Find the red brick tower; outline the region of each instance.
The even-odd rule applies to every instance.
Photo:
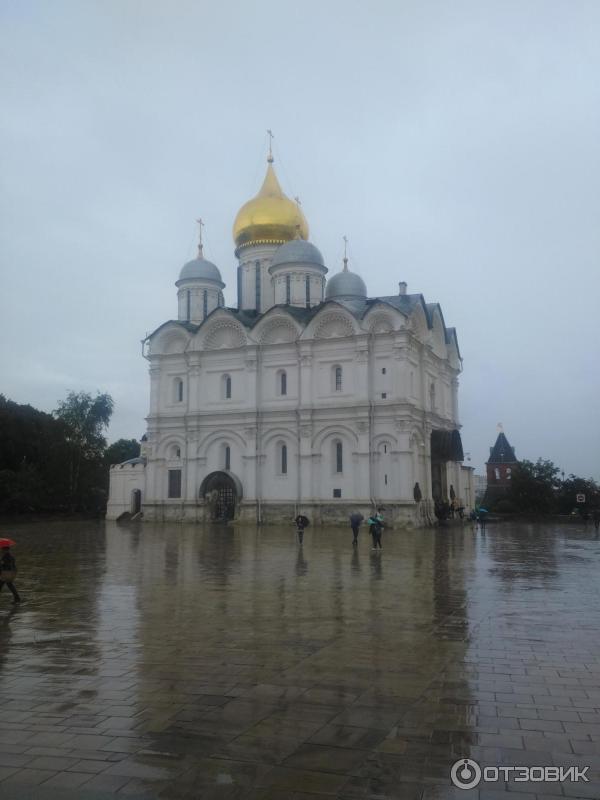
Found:
[[[514,449],[509,443],[499,424],[499,433],[494,446],[490,448],[490,456],[486,463],[487,483],[487,488],[484,500],[485,505],[492,505],[507,494],[511,484],[512,472],[518,463]]]

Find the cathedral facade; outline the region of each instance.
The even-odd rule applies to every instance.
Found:
[[[317,523],[346,521],[350,512],[358,509],[367,517],[373,507],[384,506],[388,525],[425,525],[434,519],[435,503],[445,501],[454,492],[467,508],[473,503],[472,471],[461,464],[463,458],[458,419],[458,383],[461,361],[455,330],[446,326],[439,304],[426,303],[421,294],[410,294],[402,281],[394,295],[369,298],[364,279],[348,268],[348,258],[330,279],[321,253],[308,239],[308,225],[300,206],[282,193],[270,155],[265,180],[258,194],[241,208],[233,225],[237,260],[237,308],[225,307],[220,269],[204,258],[201,241],[196,258],[183,266],[176,282],[178,315],[149,334],[143,346],[150,373],[150,408],[140,458],[111,467],[107,519],[138,513],[148,520],[237,520],[261,523],[290,520],[300,511]]]

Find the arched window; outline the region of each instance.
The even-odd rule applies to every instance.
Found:
[[[208,311],[208,293],[206,289],[204,289],[203,292],[203,318],[206,318]]]
[[[499,468],[495,468],[495,478],[496,480],[500,480],[500,470]]]
[[[290,304],[291,300],[291,277],[289,274],[285,276],[286,290],[286,304]]]
[[[171,449],[170,455],[172,459],[176,460],[181,458],[181,449],[178,445],[174,445]]]
[[[183,402],[183,380],[180,378],[176,378],[174,382],[174,402]]]
[[[305,279],[305,293],[306,307],[309,308],[310,306],[310,276],[306,274]]]
[[[334,371],[334,385],[335,391],[342,391],[342,366],[335,366]]]
[[[191,292],[188,288],[188,290],[186,290],[186,318],[189,322],[191,319]]]
[[[283,370],[278,373],[278,384],[277,388],[279,394],[283,396],[287,395],[287,372]]]
[[[505,474],[507,480],[510,480],[511,478],[511,473],[512,475],[511,468],[507,466]]]
[[[224,375],[222,379],[223,383],[223,393],[225,399],[231,399],[232,395],[232,381],[230,375]]]
[[[280,443],[279,448],[279,464],[280,474],[286,475],[288,466],[287,459],[288,456],[287,445],[283,443]]]
[[[229,445],[226,445],[224,449],[224,469],[229,472],[231,468],[231,450]]]
[[[343,446],[341,441],[337,441],[334,443],[335,463],[335,473],[343,473]]]

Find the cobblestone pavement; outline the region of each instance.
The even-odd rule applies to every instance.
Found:
[[[2,800],[123,797],[281,800],[323,797],[438,800],[445,798],[600,798],[600,671],[599,598],[600,544],[591,526],[489,525],[485,534],[470,528],[385,533],[383,553],[372,553],[365,531],[355,551],[348,531],[309,528],[300,549],[291,528],[204,528],[182,525],[120,527],[113,523],[70,523],[0,526],[0,534],[15,537],[23,606],[12,608],[7,590],[0,595],[0,792]],[[588,766],[589,781],[481,783],[469,792],[451,787],[450,766],[462,756],[488,766]]]

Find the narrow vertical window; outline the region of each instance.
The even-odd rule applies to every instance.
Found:
[[[186,292],[186,318],[189,322],[191,319],[191,291],[188,289]]]
[[[281,447],[281,474],[287,474],[287,447],[284,443]]]
[[[207,314],[208,306],[208,293],[206,289],[204,289],[203,292],[203,318],[206,318]]]
[[[291,277],[289,274],[285,276],[286,288],[286,304],[290,304],[291,302]]]
[[[225,454],[224,463],[225,461],[225,465],[224,467],[226,471],[230,471],[231,467],[231,453],[230,446],[226,446],[225,449],[224,456]]]
[[[280,391],[281,395],[287,395],[287,375],[285,371],[281,373],[280,378]]]
[[[261,276],[260,261],[256,261],[255,268],[255,303],[256,311],[260,313],[261,307]]]
[[[232,393],[232,384],[231,377],[227,374],[224,378],[224,389],[225,399],[231,399]]]
[[[183,400],[183,381],[180,379],[176,379],[176,401],[178,402],[182,402]]]
[[[240,265],[237,270],[237,292],[238,304],[237,302],[238,310],[242,308],[243,301],[242,292],[242,268]]]
[[[310,276],[306,274],[305,281],[305,294],[306,304],[307,308],[310,307]]]
[[[343,450],[342,443],[338,441],[335,444],[336,469],[336,473],[343,473]]]
[[[335,391],[342,391],[342,369],[340,365],[335,368]]]
[[[173,470],[168,470],[168,498],[181,498],[181,474],[182,474],[180,469]]]

